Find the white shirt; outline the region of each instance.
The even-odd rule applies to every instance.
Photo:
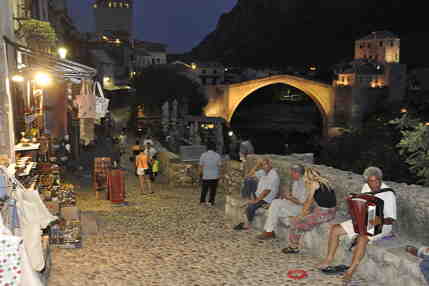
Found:
[[[292,187],[292,196],[296,198],[299,202],[304,203],[307,197],[307,190],[305,187],[304,181],[302,177],[300,179],[293,182]]]
[[[201,155],[199,163],[202,168],[203,174],[203,180],[212,180],[219,179],[220,169],[221,163],[221,156],[217,153],[211,150],[207,151]]]
[[[271,203],[273,199],[275,199],[279,190],[280,180],[280,179],[276,170],[275,169],[271,169],[267,174],[263,176],[259,179],[256,194],[258,196],[265,190],[270,190],[269,194],[263,199],[266,203]]]

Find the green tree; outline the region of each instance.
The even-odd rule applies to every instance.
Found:
[[[406,163],[410,165],[410,170],[416,174],[420,178],[419,182],[425,185],[429,185],[429,126],[417,119],[406,113],[400,118],[390,122],[394,124],[401,130],[402,137],[397,146],[399,149],[400,154],[405,156]]]
[[[332,166],[339,169],[362,173],[365,168],[372,165],[380,167],[383,171],[385,179],[401,182],[414,183],[417,179],[411,171],[404,158],[396,147],[401,138],[401,133],[392,125],[388,122],[399,115],[388,112],[380,113],[368,118],[361,129],[349,130],[342,135],[331,140],[323,149],[321,153],[321,157],[318,163]]]
[[[199,84],[184,75],[178,67],[167,65],[154,65],[145,69],[134,78],[133,85],[136,90],[135,104],[144,104],[145,108],[145,113],[159,113],[162,105],[165,101],[175,99],[179,102],[179,106],[187,103],[189,107],[189,113],[192,115],[201,115],[203,108],[207,103],[203,92]]]

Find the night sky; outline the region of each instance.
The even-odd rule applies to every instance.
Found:
[[[215,29],[217,21],[222,13],[227,12],[236,4],[236,0],[186,0],[182,1],[162,0],[137,0],[135,3],[135,28],[137,32],[137,38],[141,40],[160,42],[168,45],[168,52],[172,53],[189,51],[195,46],[209,33]],[[70,15],[81,32],[92,32],[94,28],[92,8],[89,6],[94,0],[67,0],[70,13]]]

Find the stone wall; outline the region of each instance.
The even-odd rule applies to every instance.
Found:
[[[397,197],[397,209],[398,220],[395,226],[395,232],[405,239],[419,243],[429,245],[429,232],[427,226],[429,223],[429,188],[416,185],[408,185],[404,183],[400,183],[387,181],[386,183],[396,191]],[[272,159],[274,167],[278,170],[281,180],[282,185],[290,186],[291,182],[289,175],[289,169],[292,164],[300,163],[307,167],[312,166],[318,170],[331,181],[336,191],[339,205],[339,215],[347,217],[348,215],[345,200],[346,196],[350,193],[359,193],[364,182],[363,176],[351,172],[345,171],[322,165],[313,165],[307,157],[269,155],[260,156],[255,155],[250,156],[245,168],[248,168],[254,164],[256,157],[268,157]],[[225,164],[226,168],[225,172],[224,187],[229,192],[239,192],[240,187],[243,177],[238,171],[236,162]],[[304,158],[306,161],[301,160]]]

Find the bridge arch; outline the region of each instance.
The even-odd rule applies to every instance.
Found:
[[[235,111],[244,99],[258,89],[271,85],[278,84],[284,84],[292,86],[302,91],[310,97],[316,105],[322,114],[325,135],[327,133],[328,127],[333,120],[334,100],[334,94],[333,87],[323,83],[289,75],[278,75],[269,77],[229,85],[215,86],[207,87],[207,93],[209,102],[205,109],[205,114],[208,116],[222,117],[229,122],[230,122]]]

